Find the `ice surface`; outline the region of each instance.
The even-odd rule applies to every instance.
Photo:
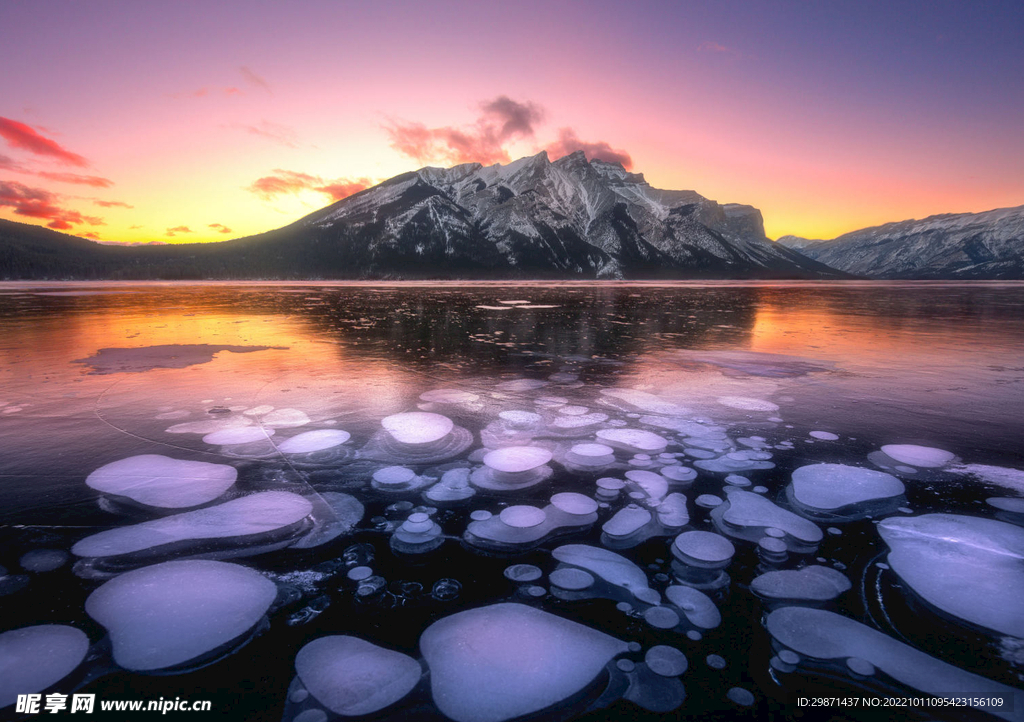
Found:
[[[648,392],[630,389],[602,389],[600,393],[604,396],[622,401],[642,411],[668,415],[680,415],[688,413],[689,409],[668,401]]]
[[[747,397],[737,396],[724,396],[717,399],[718,403],[727,407],[740,410],[773,412],[778,411],[779,406],[772,402],[765,400]]]
[[[232,466],[205,462],[180,460],[160,455],[147,454],[127,458],[107,464],[92,472],[86,479],[87,485],[98,491],[112,495],[126,497],[140,504],[157,508],[178,509],[196,506],[210,502],[220,496],[232,486],[237,478],[237,470]]]
[[[385,417],[381,423],[383,428],[398,442],[411,445],[431,444],[442,439],[450,433],[454,427],[452,420],[442,415],[425,412],[405,412]]]
[[[101,348],[91,357],[75,360],[74,363],[81,363],[92,367],[90,374],[136,373],[159,369],[179,369],[212,361],[215,355],[223,351],[234,353],[248,353],[271,349],[267,346],[251,346],[192,344],[167,344],[128,348]]]
[[[634,453],[641,453],[656,454],[664,451],[668,443],[666,439],[654,433],[638,429],[620,428],[618,429],[603,429],[597,432],[597,438],[613,447]]]
[[[1017,490],[1024,493],[1024,470],[988,465],[971,464],[952,467],[950,471],[971,475],[991,484]]]
[[[497,384],[495,388],[500,391],[516,393],[535,390],[549,385],[549,382],[535,379],[516,379],[503,382]]]
[[[383,648],[355,637],[338,635],[319,638],[305,645],[298,653],[295,660],[295,669],[303,684],[315,698],[334,713],[345,716],[358,716],[376,712],[402,699],[419,683],[422,671],[418,661],[404,654]]]
[[[887,561],[892,570],[921,597],[947,614],[975,625],[1015,637],[1024,637],[1024,529],[1015,525],[990,519],[949,514],[927,514],[916,517],[894,517],[883,520],[878,526],[879,533],[891,549]]]
[[[812,509],[832,511],[848,506],[902,495],[905,490],[903,483],[891,475],[874,470],[840,464],[826,463],[804,466],[797,469],[792,474],[793,495],[796,501]]]
[[[832,568],[818,565],[811,565],[798,570],[784,570],[767,572],[753,579],[751,583],[751,591],[764,598],[776,600],[799,600],[816,602],[830,601],[851,588],[851,583],[842,573]]]
[[[898,462],[921,468],[937,468],[947,465],[956,457],[952,452],[930,447],[904,444],[905,445],[885,445],[880,448],[886,455]]]
[[[149,550],[185,541],[223,539],[267,534],[298,524],[314,510],[310,501],[294,493],[281,491],[266,491],[242,497],[214,506],[101,532],[82,539],[72,547],[72,553],[82,557],[108,557]]]
[[[867,661],[897,681],[920,692],[943,698],[1004,698],[1004,704],[974,707],[1008,720],[1021,720],[1024,707],[1024,692],[975,675],[931,657],[870,627],[829,611],[803,607],[785,607],[769,613],[766,622],[767,630],[777,641],[801,655],[823,660],[858,658]]]
[[[577,694],[591,683],[611,659],[627,650],[626,643],[598,631],[525,605],[497,604],[461,612],[440,620],[426,629],[420,639],[420,649],[430,669],[431,687],[434,701],[443,714],[458,722],[501,722],[539,711]]]
[[[277,596],[277,586],[260,574],[246,567],[218,561],[188,560],[166,562],[125,573],[105,583],[89,596],[85,604],[86,612],[109,631],[115,663],[126,669],[136,671],[152,671],[178,666],[200,658],[241,637],[258,623]]]
[[[51,687],[76,669],[84,659],[89,649],[89,640],[86,634],[73,627],[62,625],[38,625],[11,630],[0,634],[0,710],[15,703],[18,695],[39,693]]]
[[[365,510],[363,504],[353,496],[339,492],[323,492],[307,497],[313,506],[312,518],[315,525],[311,530],[289,546],[293,548],[313,548],[324,544],[350,532],[354,526],[362,520]]]
[[[287,454],[300,454],[320,451],[346,443],[350,438],[350,434],[344,430],[321,429],[301,433],[289,438],[278,444],[278,450]]]

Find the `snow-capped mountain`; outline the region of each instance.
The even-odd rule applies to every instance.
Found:
[[[765,239],[761,212],[751,206],[715,203],[692,191],[659,190],[650,186],[641,174],[628,172],[619,164],[587,159],[582,150],[551,162],[545,152],[502,165],[465,164],[446,169],[430,167],[398,176],[323,209],[274,234],[315,240],[323,253],[332,256],[331,267],[346,267],[352,276],[489,276],[609,278],[654,277],[821,277],[843,275]]]
[[[855,231],[830,240],[812,240],[789,236],[779,238],[777,243],[800,252],[831,267],[857,275],[879,278],[958,279],[1024,279],[1024,206],[977,213],[935,215],[922,220],[909,220]]]

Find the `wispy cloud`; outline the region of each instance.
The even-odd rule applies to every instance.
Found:
[[[232,124],[226,127],[234,128],[288,147],[294,148],[298,147],[297,139],[298,135],[295,129],[289,126],[265,120],[261,120],[258,124]]]
[[[93,201],[95,205],[108,208],[116,207],[120,207],[133,210],[134,206],[122,201],[113,201],[94,199]]]
[[[27,151],[33,154],[48,157],[65,164],[81,167],[88,167],[89,163],[85,157],[67,150],[55,141],[42,135],[26,124],[4,117],[0,117],[0,135],[7,143],[11,147]]]
[[[195,232],[187,226],[181,225],[176,227],[171,228],[167,228],[165,235],[169,237],[174,237],[179,234],[190,234]]]
[[[627,170],[632,168],[632,158],[625,150],[612,148],[608,142],[603,141],[589,142],[581,140],[572,128],[561,128],[559,134],[559,139],[546,147],[548,154],[554,159],[582,150],[590,161],[597,159],[609,162],[621,164]]]
[[[102,177],[59,172],[39,171],[34,175],[50,180],[63,183],[76,184],[100,188],[108,188],[114,185],[113,181]]]
[[[273,94],[270,84],[262,77],[255,72],[250,68],[246,66],[241,66],[239,70],[246,82],[263,90],[268,93]]]
[[[248,190],[264,200],[272,200],[279,195],[294,194],[309,190],[324,194],[334,201],[339,200],[373,185],[373,181],[368,178],[326,180],[321,177],[305,173],[280,169],[274,169],[273,174],[259,178],[246,188]]]
[[[78,211],[65,208],[60,205],[61,201],[59,196],[43,189],[31,187],[12,181],[0,181],[0,206],[13,207],[13,213],[25,217],[49,221],[47,227],[58,230],[69,230],[75,225],[86,224],[95,226],[104,225],[103,218],[85,215]]]
[[[481,103],[479,116],[474,124],[468,127],[445,126],[431,129],[420,123],[394,122],[384,128],[390,137],[392,147],[400,153],[421,163],[431,162],[454,163],[478,162],[487,165],[511,160],[505,144],[517,139],[533,137],[536,125],[543,121],[544,110],[532,102],[520,102],[503,95],[492,100]]]
[[[711,41],[706,41],[697,46],[697,51],[703,53],[728,54],[737,54],[736,50],[730,47]]]
[[[208,225],[208,227],[220,233],[224,234],[228,234],[232,233],[232,229],[222,224],[218,223],[213,223]]]

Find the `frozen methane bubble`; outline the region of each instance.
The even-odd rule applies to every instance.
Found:
[[[718,627],[722,620],[720,612],[712,599],[699,590],[683,585],[673,585],[666,588],[665,595],[670,602],[681,610],[690,624],[700,629],[706,630]]]
[[[410,445],[422,445],[435,443],[447,436],[454,429],[454,424],[451,419],[439,414],[424,412],[403,412],[386,417],[382,420],[381,424],[385,431],[394,439],[400,443]]]
[[[675,677],[684,674],[689,666],[684,654],[676,648],[665,645],[657,645],[650,648],[645,655],[645,663],[656,674],[668,677]]]
[[[631,389],[603,389],[599,392],[604,396],[622,401],[642,411],[668,415],[679,415],[688,413],[689,409],[668,401],[648,392]]]
[[[675,611],[668,607],[660,606],[653,606],[646,609],[643,615],[646,622],[652,627],[659,629],[671,629],[677,626],[681,621],[679,616]]]
[[[411,469],[401,466],[388,466],[380,469],[374,472],[372,477],[375,484],[384,487],[400,487],[409,485],[416,477],[415,472]]]
[[[739,410],[773,412],[779,410],[779,406],[772,402],[765,400],[748,397],[736,396],[724,396],[717,399],[718,403],[724,406]]]
[[[544,448],[527,446],[514,446],[491,451],[484,456],[483,461],[486,466],[494,471],[511,474],[531,471],[549,462],[552,457],[551,452]]]
[[[528,528],[537,526],[545,522],[546,516],[543,510],[536,507],[525,505],[517,505],[504,508],[499,515],[500,520],[507,525],[514,528]]]
[[[554,587],[558,587],[565,590],[576,591],[587,589],[595,584],[595,578],[589,573],[581,569],[567,567],[554,570],[549,576],[549,580]]]
[[[668,480],[660,474],[653,472],[640,469],[634,469],[625,472],[626,478],[642,490],[647,497],[653,500],[661,500],[668,492]]]
[[[301,433],[286,440],[278,445],[278,450],[286,454],[301,454],[322,451],[346,443],[350,438],[350,434],[342,430],[321,429]]]
[[[178,509],[202,505],[219,497],[231,487],[237,478],[237,470],[229,465],[195,461],[180,460],[160,455],[147,454],[130,457],[104,465],[90,474],[85,481],[88,486],[105,494],[127,498],[139,504],[155,508]]]
[[[634,504],[629,504],[621,509],[602,526],[602,532],[614,540],[625,539],[638,532],[646,526],[653,518],[651,512]]]
[[[747,689],[738,687],[731,687],[727,693],[727,698],[731,701],[742,706],[750,706],[754,704],[755,698],[753,694]]]
[[[515,393],[535,390],[549,385],[548,381],[533,379],[516,379],[498,383],[495,388],[500,391]]]
[[[724,503],[712,510],[711,515],[716,527],[724,533],[757,542],[763,534],[765,528],[776,528],[786,533],[788,547],[793,551],[800,551],[805,547],[818,544],[823,539],[823,533],[817,525],[795,514],[776,505],[764,497],[737,488],[730,493]]]
[[[314,698],[334,713],[344,716],[356,716],[370,714],[385,708],[405,697],[419,682],[422,672],[420,665],[416,660],[404,654],[383,648],[355,637],[338,635],[319,638],[305,645],[296,655],[295,666],[298,677]]]
[[[109,631],[115,662],[123,668],[134,671],[151,671],[176,667],[205,657],[227,644],[238,641],[261,620],[277,596],[277,586],[254,570],[226,562],[203,560],[169,561],[125,573],[101,585],[85,601],[86,612]]]
[[[988,505],[999,510],[1016,514],[1024,514],[1024,498],[1008,497],[990,497],[985,500]]]
[[[469,610],[444,618],[428,627],[420,638],[420,649],[430,669],[431,687],[434,701],[441,712],[456,722],[500,722],[537,712],[575,695],[587,687],[614,657],[627,651],[626,643],[593,629],[525,605],[504,603]]]
[[[563,492],[555,494],[551,497],[551,504],[560,510],[568,514],[577,515],[588,515],[598,511],[598,503],[593,499],[585,495],[573,492]]]
[[[57,569],[64,565],[68,560],[69,556],[66,551],[55,549],[37,549],[25,553],[19,560],[20,565],[26,570],[39,573],[52,571]]]
[[[84,659],[89,649],[89,641],[87,635],[73,627],[62,625],[40,625],[11,630],[0,634],[0,709],[13,704],[19,695],[39,693],[51,687],[76,669]]]
[[[562,545],[552,551],[552,556],[564,564],[581,568],[613,585],[629,590],[635,595],[649,589],[647,578],[642,569],[623,556],[601,548],[580,544]]]
[[[499,412],[498,417],[508,428],[521,430],[530,428],[541,422],[542,418],[539,414],[523,410],[507,410]]]
[[[615,429],[603,429],[597,432],[598,439],[615,448],[634,453],[658,454],[664,451],[668,443],[666,439],[654,433],[638,429],[622,428]]]
[[[717,568],[728,564],[735,553],[735,548],[729,540],[718,534],[702,531],[689,531],[681,534],[673,541],[672,552],[680,561],[693,566]]]
[[[697,472],[691,468],[679,465],[664,466],[660,471],[662,475],[671,481],[678,482],[689,482],[694,480],[697,476]]]
[[[814,602],[820,602],[832,600],[851,588],[851,583],[844,574],[832,568],[818,565],[811,565],[798,570],[789,570],[771,571],[754,578],[751,584],[751,590],[760,597],[773,600],[796,600]]]
[[[593,466],[597,467],[609,465],[614,463],[614,450],[607,445],[594,443],[583,443],[572,446],[566,454],[566,460],[571,463],[577,466]]]
[[[293,534],[303,530],[302,524],[313,509],[311,501],[294,493],[281,491],[266,491],[242,497],[214,506],[97,533],[81,540],[72,547],[72,553],[82,557],[111,557],[151,550],[159,552],[161,548],[187,541],[241,538],[246,542],[257,543],[251,537],[279,533],[285,537],[283,541],[274,536],[274,540],[284,546],[291,542]],[[244,553],[245,543],[238,553]]]
[[[822,431],[811,431],[809,434],[810,437],[820,440],[831,441],[835,441],[839,439],[838,435],[830,432]]]
[[[457,389],[449,389],[445,388],[428,391],[421,394],[420,399],[427,402],[460,404],[476,402],[480,397],[473,393]]]
[[[997,704],[977,708],[1007,720],[1020,720],[1024,702],[1024,692],[975,675],[929,656],[874,629],[832,612],[813,608],[789,606],[771,612],[766,619],[767,630],[778,642],[801,655],[821,660],[844,660],[852,657],[868,662],[895,680],[920,692],[943,698],[996,698]]]
[[[882,452],[897,462],[920,468],[938,468],[946,465],[956,457],[953,453],[941,449],[916,445],[903,444],[905,445],[885,445],[881,447]]]
[[[261,421],[262,425],[266,427],[277,428],[292,428],[302,426],[310,423],[311,419],[302,410],[287,408],[282,409],[276,409],[262,416]]]
[[[813,510],[834,511],[849,506],[901,496],[906,491],[903,483],[895,477],[875,470],[832,463],[823,463],[800,467],[792,473],[792,490],[795,501]]]
[[[203,437],[203,442],[207,444],[224,446],[246,444],[262,441],[275,434],[275,430],[271,428],[264,428],[257,426],[242,426],[219,430],[208,434]]]
[[[894,517],[883,520],[878,526],[879,533],[890,548],[887,561],[892,570],[926,602],[954,617],[984,628],[1015,637],[1024,637],[1024,578],[1024,528],[997,520],[949,514],[927,514],[915,517]]]
[[[537,566],[526,564],[515,564],[508,567],[504,570],[504,576],[509,579],[516,582],[531,582],[540,579],[542,575],[542,571]]]

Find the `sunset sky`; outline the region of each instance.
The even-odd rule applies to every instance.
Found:
[[[57,2],[0,2],[0,41],[6,65],[0,77],[0,216],[106,241],[183,242],[223,240],[277,228],[364,186],[425,165],[503,162],[546,149],[551,157],[582,148],[592,157],[620,160],[656,187],[693,190],[721,202],[744,202],[762,209],[769,238],[791,233],[820,239],[887,221],[1024,204],[1024,4],[1020,0],[901,2],[897,0],[842,2],[385,2]]]

